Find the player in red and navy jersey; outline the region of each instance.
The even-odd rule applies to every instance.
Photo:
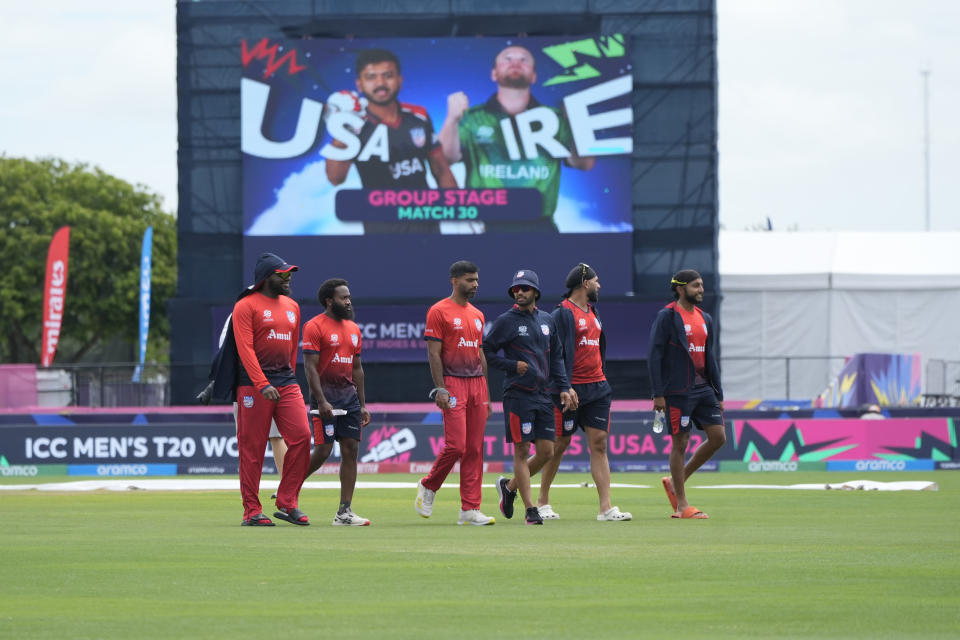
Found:
[[[482,350],[484,315],[469,302],[478,289],[478,269],[472,262],[461,260],[450,266],[451,295],[433,305],[428,312],[424,336],[427,343],[428,359],[434,387],[430,395],[443,413],[444,445],[429,474],[419,482],[415,510],[423,517],[431,517],[435,494],[459,459],[461,507],[458,525],[492,525],[496,520],[480,512],[483,463],[483,443],[485,425],[492,412],[489,402],[486,359]]]
[[[232,325],[240,366],[237,375],[237,432],[241,491],[244,507],[243,526],[273,526],[273,522],[263,514],[258,494],[266,445],[272,418],[287,445],[274,516],[297,525],[309,525],[308,516],[298,509],[298,496],[308,469],[310,435],[304,410],[304,400],[295,376],[297,346],[299,341],[300,316],[299,305],[289,297],[291,274],[298,269],[272,253],[263,253],[255,265],[255,286],[233,306]]]
[[[575,411],[562,412],[558,395],[554,397],[556,429],[557,438],[552,458],[544,465],[538,501],[538,509],[542,519],[558,519],[559,515],[550,506],[549,490],[558,470],[563,455],[576,429],[582,428],[587,438],[592,475],[599,495],[599,511],[596,519],[603,521],[627,521],[633,517],[630,513],[621,511],[610,503],[610,472],[607,449],[612,391],[603,371],[605,340],[601,323],[593,304],[597,302],[600,285],[598,276],[594,269],[585,263],[580,263],[569,272],[565,282],[568,291],[563,300],[552,313],[563,350],[563,356],[567,374],[577,395],[579,403]]]
[[[403,81],[400,62],[392,52],[381,49],[370,49],[359,52],[356,63],[356,88],[367,100],[364,124],[359,133],[361,151],[354,160],[326,160],[326,174],[332,185],[344,183],[351,165],[355,162],[364,188],[387,189],[427,189],[428,185],[426,178],[428,166],[439,188],[457,188],[456,182],[444,155],[428,113],[422,106],[399,102],[398,97]],[[410,223],[394,221],[364,222],[365,232],[394,233],[414,232],[418,233],[439,232],[439,224],[435,222]],[[332,145],[342,148],[347,145],[335,139]]]
[[[670,281],[675,300],[659,311],[652,327],[648,362],[655,411],[665,411],[673,445],[669,456],[671,476],[661,479],[674,511],[673,518],[707,519],[708,515],[688,503],[685,492],[685,481],[725,443],[723,411],[723,393],[720,380],[720,371],[715,352],[716,336],[711,316],[695,305],[703,301],[704,285],[700,274],[690,268],[676,273]],[[697,448],[685,466],[684,459],[692,425],[706,432],[707,439]]]
[[[341,463],[340,469],[341,495],[339,507],[332,524],[336,526],[367,526],[371,521],[354,514],[351,505],[356,482],[358,454],[362,428],[370,422],[370,415],[365,406],[364,375],[360,357],[362,344],[360,329],[355,322],[351,294],[346,279],[335,278],[324,281],[318,291],[318,298],[326,310],[304,325],[303,343],[304,365],[312,397],[311,406],[319,414],[312,417],[315,447],[310,457],[308,475],[319,469],[332,452],[334,441],[340,443]]]

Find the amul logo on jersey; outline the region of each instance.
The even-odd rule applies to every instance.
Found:
[[[596,340],[586,338],[584,335],[578,343],[578,346],[599,346],[600,342],[599,339],[594,339]]]
[[[292,332],[281,332],[271,329],[267,337],[268,340],[292,341]]]
[[[689,347],[689,351],[692,353],[704,353],[705,351],[705,346],[700,346],[691,344]]]
[[[334,356],[330,362],[337,363],[345,363],[349,364],[353,362],[353,356],[341,356],[338,354],[334,354]]]
[[[464,347],[477,348],[479,340],[466,340],[465,338],[461,337],[458,343],[458,348]]]

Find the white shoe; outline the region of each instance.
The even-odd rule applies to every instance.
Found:
[[[545,520],[556,520],[560,518],[558,514],[552,509],[551,505],[547,504],[548,505],[539,506],[538,510],[542,519]]]
[[[363,518],[352,512],[353,511],[349,509],[341,514],[337,514],[332,522],[333,526],[369,526],[371,523],[369,519]]]
[[[433,504],[436,496],[436,492],[428,489],[422,485],[422,481],[418,481],[417,488],[418,493],[415,503],[415,509],[418,514],[425,518],[429,518],[432,514]]]
[[[617,506],[613,506],[607,511],[602,514],[597,514],[597,521],[628,521],[632,519],[632,514],[628,512],[621,512]]]
[[[495,518],[484,515],[480,510],[476,509],[465,510],[461,510],[459,516],[458,525],[462,525],[466,524],[478,526],[491,525],[495,524]]]

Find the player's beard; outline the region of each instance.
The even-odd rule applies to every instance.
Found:
[[[344,305],[340,305],[332,301],[331,302],[331,312],[337,319],[344,320],[354,320],[354,312],[352,308],[348,308]]]
[[[587,294],[587,298],[588,302],[594,303],[598,302],[598,291],[594,290],[593,291],[589,291]]]
[[[499,85],[507,88],[524,89],[530,88],[532,84],[530,78],[524,75],[520,75],[512,76],[507,74],[500,78],[499,79]]]
[[[684,293],[684,297],[687,302],[692,305],[698,304],[698,303],[702,302],[701,294],[690,294]]]
[[[275,296],[284,295],[290,295],[290,284],[289,280],[284,281],[277,283],[272,279],[268,279],[265,284],[270,293]]]
[[[379,106],[388,106],[395,102],[398,94],[387,90],[387,92],[383,98],[379,98],[375,97],[374,93],[368,94],[364,94],[368,101]]]

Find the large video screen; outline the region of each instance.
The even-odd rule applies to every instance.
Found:
[[[479,264],[482,275],[505,287],[512,272],[521,267],[540,272],[544,294],[562,292],[565,273],[579,261],[589,262],[601,275],[608,294],[623,295],[632,290],[631,224],[632,80],[626,39],[620,35],[588,37],[269,40],[241,41],[242,80],[241,98],[245,272],[250,273],[258,254],[268,250],[301,267],[300,280],[314,285],[331,276],[345,277],[367,297],[394,298],[435,295],[451,261],[469,259]]]

